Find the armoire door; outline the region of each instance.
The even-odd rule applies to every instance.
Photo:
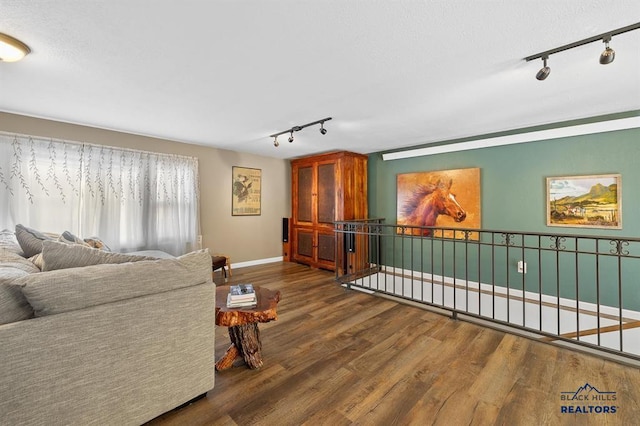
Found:
[[[295,219],[298,224],[312,225],[314,221],[314,169],[312,165],[298,167],[296,175],[297,179],[297,192],[293,207],[296,209]]]
[[[336,203],[336,183],[335,179],[336,165],[334,161],[329,163],[319,163],[317,169],[317,224],[333,227],[333,223],[336,219],[335,215]]]

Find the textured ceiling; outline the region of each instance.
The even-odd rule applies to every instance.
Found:
[[[544,83],[534,79],[542,61],[524,62],[523,57],[640,21],[640,3],[636,0],[400,1],[292,0],[208,1],[131,0],[105,1],[69,0],[0,0],[0,30],[27,43],[33,52],[19,63],[0,63],[0,111],[14,113],[282,158],[339,149],[368,153],[567,120],[640,109],[640,29],[613,38],[610,46],[616,50],[616,61],[604,67],[597,62],[604,45],[598,42],[550,56],[551,75]],[[295,143],[289,144],[283,136],[277,149],[267,135],[330,116],[324,137],[314,125],[295,134]]]

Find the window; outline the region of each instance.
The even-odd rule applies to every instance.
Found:
[[[46,232],[62,232],[66,230],[83,237],[98,236],[115,251],[128,251],[156,249],[179,255],[195,249],[199,230],[199,210],[198,163],[197,158],[124,149],[120,148],[0,133],[0,226],[11,229],[18,223]]]

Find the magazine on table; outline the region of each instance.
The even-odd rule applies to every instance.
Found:
[[[227,299],[227,307],[249,307],[257,305],[257,297],[255,291],[252,284],[239,284],[237,285],[231,285],[229,293]]]
[[[255,291],[252,284],[240,284],[236,285],[231,285],[229,294],[233,296],[234,298],[239,297],[246,297],[251,295],[255,295]]]

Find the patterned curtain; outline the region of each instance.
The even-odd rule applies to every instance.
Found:
[[[199,230],[199,183],[197,158],[140,151],[19,135],[0,133],[0,228],[13,229],[17,223],[45,232],[61,233],[66,230],[83,238],[97,236],[108,244],[112,250],[124,252],[151,249],[161,250],[177,255],[196,249]]]

